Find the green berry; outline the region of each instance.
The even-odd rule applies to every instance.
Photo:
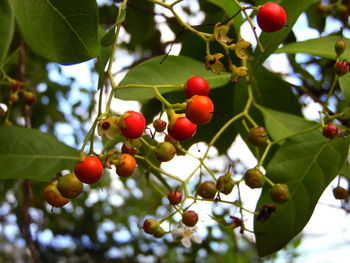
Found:
[[[155,152],[158,160],[162,162],[166,162],[172,160],[176,153],[176,150],[173,144],[169,142],[166,141],[161,143],[156,147]]]
[[[250,129],[248,136],[248,141],[253,145],[259,147],[266,145],[266,140],[267,142],[268,136],[266,130],[264,127],[259,126],[251,129]]]
[[[272,200],[277,203],[284,203],[286,202],[291,198],[288,186],[284,184],[276,184],[271,188],[270,193],[270,195]]]
[[[244,176],[244,180],[247,186],[248,186],[253,189],[257,188],[261,188],[264,184],[265,182],[265,178],[262,172],[258,168],[254,168],[247,171]]]
[[[227,195],[231,193],[233,188],[235,184],[235,182],[231,179],[232,174],[228,172],[224,175],[219,177],[216,184],[216,188],[219,192],[224,194]]]
[[[202,197],[202,198],[209,199],[214,199],[215,196],[217,191],[215,183],[210,181],[206,181],[202,183],[201,183],[198,189],[198,195]]]

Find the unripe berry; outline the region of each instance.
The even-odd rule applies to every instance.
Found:
[[[340,40],[337,40],[334,47],[335,49],[335,51],[338,57],[343,54],[343,51],[344,53],[346,46],[346,42],[342,39],[338,39]]]
[[[84,160],[79,162],[75,165],[75,169],[74,171],[77,178],[82,182],[87,184],[91,184],[95,183],[100,180],[103,174],[103,169],[104,169],[103,165],[100,160],[100,159],[95,156],[89,156],[84,159]]]
[[[163,228],[159,226],[155,231],[153,234],[153,235],[155,238],[159,238],[163,237],[166,233],[166,232]]]
[[[45,199],[51,206],[56,207],[62,207],[68,203],[69,203],[70,199],[63,197],[57,188],[57,181],[54,181],[45,187],[44,191],[44,195]]]
[[[158,132],[163,132],[165,129],[167,125],[167,124],[164,120],[160,119],[156,119],[153,123],[153,125],[154,129]]]
[[[259,27],[264,31],[267,32],[274,32],[278,31],[284,27],[286,23],[287,17],[287,15],[283,7],[277,4],[272,2],[268,2],[259,8],[257,15],[257,19]]]
[[[209,84],[208,83],[204,78],[198,76],[194,76],[190,78],[187,81],[185,85],[185,89],[186,97],[189,98],[190,98],[195,95],[201,95],[206,96],[209,94],[210,88]]]
[[[25,103],[29,105],[32,105],[36,103],[37,99],[37,97],[35,93],[30,91],[25,91],[23,94],[23,98]]]
[[[209,122],[212,118],[214,110],[214,105],[210,98],[206,96],[198,95],[194,95],[187,104],[186,109],[186,117],[192,122],[196,124],[203,124]]]
[[[214,199],[215,196],[217,191],[215,183],[210,181],[206,181],[202,183],[201,183],[198,189],[198,195],[202,197],[202,198],[209,199]]]
[[[172,205],[176,205],[180,203],[181,203],[182,199],[182,195],[180,191],[173,191],[168,194],[168,199]]]
[[[143,224],[143,228],[146,233],[151,234],[155,233],[155,231],[159,228],[160,224],[161,223],[154,219],[146,219]]]
[[[185,212],[184,212],[182,217],[182,221],[186,226],[190,226],[191,227],[195,225],[198,221],[198,214],[192,210],[190,210]]]
[[[196,131],[197,125],[191,122],[188,118],[184,117],[177,117],[175,121],[171,121],[171,123],[168,127],[168,131],[169,135],[173,137],[176,140],[180,141],[184,141],[193,137]]]
[[[174,145],[169,142],[166,141],[166,142],[159,143],[155,150],[155,154],[156,154],[158,160],[162,162],[166,162],[171,160],[175,156],[176,152]]]
[[[349,196],[349,192],[344,188],[340,186],[338,186],[333,189],[333,194],[336,199],[341,200],[345,199]]]
[[[10,83],[10,87],[13,92],[15,92],[19,90],[21,85],[19,81],[15,80]]]
[[[325,125],[322,131],[323,136],[325,136],[327,138],[332,139],[336,137],[338,136],[336,135],[338,135],[340,131],[336,124],[330,123]]]
[[[9,99],[12,103],[14,103],[18,102],[18,98],[19,100],[18,95],[17,93],[11,93]]]
[[[120,118],[118,123],[121,130],[123,136],[129,139],[135,139],[141,137],[144,131],[146,125],[146,121],[143,115],[137,112],[133,111],[126,111]]]
[[[216,188],[219,192],[224,194],[227,195],[231,193],[235,183],[234,182],[231,177],[231,173],[228,172],[224,175],[219,177],[216,184]]]
[[[248,139],[251,144],[258,147],[263,146],[265,145],[268,138],[267,132],[266,131],[264,127],[259,126],[251,129],[250,130],[248,134]]]
[[[63,197],[71,199],[77,197],[83,190],[83,183],[78,179],[74,173],[69,173],[59,178],[57,185],[58,190],[59,190]]]
[[[265,181],[265,179],[263,174],[258,168],[254,168],[247,171],[244,176],[244,180],[247,186],[248,186],[253,189],[256,188],[260,188],[264,185]]]
[[[284,203],[286,202],[291,198],[288,186],[284,184],[276,184],[271,188],[270,192],[270,196],[273,201],[277,203]]]
[[[342,76],[346,74],[347,72],[348,74],[349,69],[349,65],[347,61],[336,61],[334,65],[334,71],[338,76]]]

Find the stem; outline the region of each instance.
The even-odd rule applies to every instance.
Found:
[[[338,75],[335,75],[335,76],[333,80],[332,85],[330,89],[326,100],[324,104],[324,107],[327,107],[328,105],[329,100],[334,91],[335,88],[338,81]]]

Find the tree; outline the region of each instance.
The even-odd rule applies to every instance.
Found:
[[[301,241],[293,238],[301,232],[310,218],[323,191],[337,175],[349,179],[349,164],[347,160],[349,148],[349,64],[349,40],[342,35],[348,28],[349,3],[345,0],[321,4],[317,1],[298,0],[267,4],[263,1],[198,1],[199,7],[204,16],[201,24],[195,25],[185,21],[194,12],[186,1],[128,0],[97,4],[95,0],[75,1],[1,0],[0,46],[1,80],[0,172],[2,200],[3,251],[12,251],[11,241],[24,249],[15,254],[3,253],[2,261],[27,260],[30,256],[33,262],[55,262],[61,260],[69,262],[110,262],[116,258],[129,262],[143,262],[149,257],[158,262],[257,262],[284,248],[292,258],[296,256],[294,249]],[[333,34],[298,43],[292,29],[298,18],[305,12],[311,27],[323,33],[328,16],[340,21],[344,26]],[[68,65],[86,62],[92,76],[98,76],[98,81],[89,87],[79,87],[76,81],[65,77],[58,64]],[[286,77],[272,71],[263,64],[273,53],[285,53],[291,67],[291,74],[301,85],[290,84]],[[258,162],[254,167],[242,167],[241,160],[231,158],[228,151],[238,137],[243,138]],[[171,162],[175,155],[191,157],[196,167],[183,178],[163,166],[163,162]],[[211,203],[211,211],[206,234],[201,241],[195,234],[199,203]],[[307,121],[301,110],[306,96],[323,107],[318,121]],[[244,185],[262,190],[254,212],[247,209],[240,190]],[[116,82],[114,67],[123,51],[134,57],[132,65],[120,70],[126,74],[120,82]],[[111,106],[117,99],[139,101],[141,112],[130,110],[123,112]],[[247,22],[258,43],[255,48],[241,36],[242,24]],[[176,37],[169,44],[163,41],[159,24],[166,24]],[[346,209],[348,205],[348,190],[340,186],[334,193]],[[181,44],[181,50],[178,56],[168,55],[174,44]],[[224,168],[208,164],[214,159],[226,160]],[[307,62],[297,62],[296,53],[308,53]],[[246,228],[246,220],[249,216],[254,218],[254,229]],[[316,77],[307,69],[311,65],[319,69]],[[188,151],[191,145],[198,145],[198,155]],[[209,155],[212,148],[217,149],[218,157]],[[19,231],[9,231],[10,225],[16,225]],[[68,146],[67,134],[73,138]],[[86,185],[79,195],[82,181]],[[257,26],[264,31],[258,36]],[[250,231],[257,241],[252,241]],[[52,78],[52,71],[59,77]]]

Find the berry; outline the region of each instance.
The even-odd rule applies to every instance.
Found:
[[[344,53],[346,46],[346,42],[342,39],[338,39],[340,40],[337,40],[334,47],[335,49],[335,51],[338,57],[343,54],[343,51]]]
[[[335,138],[339,133],[340,131],[336,124],[330,123],[328,124],[326,124],[323,129],[322,133],[324,137],[331,139]]]
[[[184,212],[182,217],[182,221],[186,226],[190,226],[191,227],[195,225],[198,221],[198,214],[192,210],[190,210],[185,212]]]
[[[188,99],[195,95],[201,95],[206,96],[209,94],[210,88],[209,84],[208,83],[204,78],[198,76],[194,76],[190,78],[189,78],[186,83],[185,86],[185,92],[186,96]]]
[[[196,124],[202,124],[206,123],[210,121],[213,115],[214,109],[214,105],[210,98],[206,96],[200,95],[194,95],[191,99],[191,101],[187,103],[186,110],[186,117],[192,122]]]
[[[250,130],[248,134],[248,139],[251,144],[258,147],[263,146],[265,145],[268,138],[266,131],[264,127],[259,126],[251,129]]]
[[[257,15],[257,19],[259,27],[264,31],[267,32],[274,32],[278,31],[284,27],[286,23],[287,17],[286,13],[283,7],[277,4],[272,2],[268,2],[259,8]]]
[[[119,124],[123,136],[129,139],[135,139],[141,137],[145,128],[146,124],[146,121],[143,115],[137,112],[133,111],[127,111],[120,117]]]
[[[184,141],[193,137],[196,131],[197,127],[197,125],[191,122],[188,118],[184,117],[178,117],[173,123],[172,121],[173,124],[168,125],[168,132],[170,136],[179,141]]]
[[[83,183],[78,179],[74,173],[69,173],[59,178],[59,180],[57,184],[57,188],[62,195],[63,197],[71,199],[77,197],[83,190]]]
[[[349,66],[348,62],[344,61],[336,61],[336,64],[335,62],[333,69],[334,67],[334,71],[338,76],[342,76],[349,72]]]
[[[18,96],[17,92],[15,93],[11,93],[9,99],[12,103],[16,103],[18,100],[19,99]]]
[[[247,186],[248,186],[253,189],[256,188],[260,188],[264,185],[265,181],[264,175],[263,174],[258,168],[254,168],[247,171],[244,176],[244,180]]]
[[[182,200],[182,195],[180,191],[173,191],[168,194],[168,199],[172,205],[176,205],[180,203]]]
[[[171,144],[176,145],[178,141],[173,138],[173,137],[168,134],[167,134],[164,139],[164,141],[170,142]]]
[[[122,146],[122,153],[126,153],[131,155],[135,155],[138,151],[139,150],[135,147],[130,146],[124,142]]]
[[[119,157],[118,162],[118,164],[116,164],[116,171],[119,176],[123,177],[127,177],[132,176],[135,170],[136,166],[136,162],[135,158],[131,155],[126,153],[124,153]]]
[[[165,129],[167,124],[164,120],[160,119],[156,119],[153,123],[153,125],[154,129],[158,132],[163,132]]]
[[[159,222],[154,219],[146,219],[143,224],[143,228],[146,233],[151,234],[155,233],[155,232],[160,225],[160,222]]]
[[[288,186],[284,184],[276,184],[271,188],[270,192],[270,196],[273,201],[277,203],[284,203],[286,202],[291,198]]]
[[[45,199],[51,206],[56,207],[62,207],[68,203],[69,203],[70,199],[63,197],[57,188],[57,181],[54,181],[45,187],[44,191],[44,195]]]
[[[159,226],[155,231],[153,234],[153,235],[155,238],[159,238],[163,237],[166,233],[166,232],[163,228]]]
[[[201,183],[198,189],[198,195],[202,197],[202,198],[209,199],[214,199],[215,196],[217,191],[215,183],[210,181],[206,181],[202,183]]]
[[[37,97],[35,93],[30,91],[25,91],[23,94],[24,102],[29,105],[32,105],[36,103],[37,99]]]
[[[156,147],[155,152],[156,155],[158,160],[162,162],[166,162],[172,160],[176,153],[176,150],[173,144],[169,142],[166,141],[161,143]]]
[[[227,172],[226,174],[219,177],[216,184],[216,188],[219,192],[224,194],[227,195],[231,193],[233,188],[235,184],[231,177],[231,173]]]
[[[340,186],[338,186],[333,189],[333,194],[336,199],[340,200],[345,199],[349,196],[349,192],[344,188]]]
[[[15,80],[13,81],[11,81],[10,86],[11,90],[14,92],[18,91],[19,90],[21,85],[19,81]]]
[[[94,156],[89,156],[84,159],[84,160],[79,162],[75,165],[75,169],[74,171],[77,178],[82,182],[87,184],[91,184],[95,183],[100,180],[103,174],[103,170],[104,168],[99,158],[98,158]]]

